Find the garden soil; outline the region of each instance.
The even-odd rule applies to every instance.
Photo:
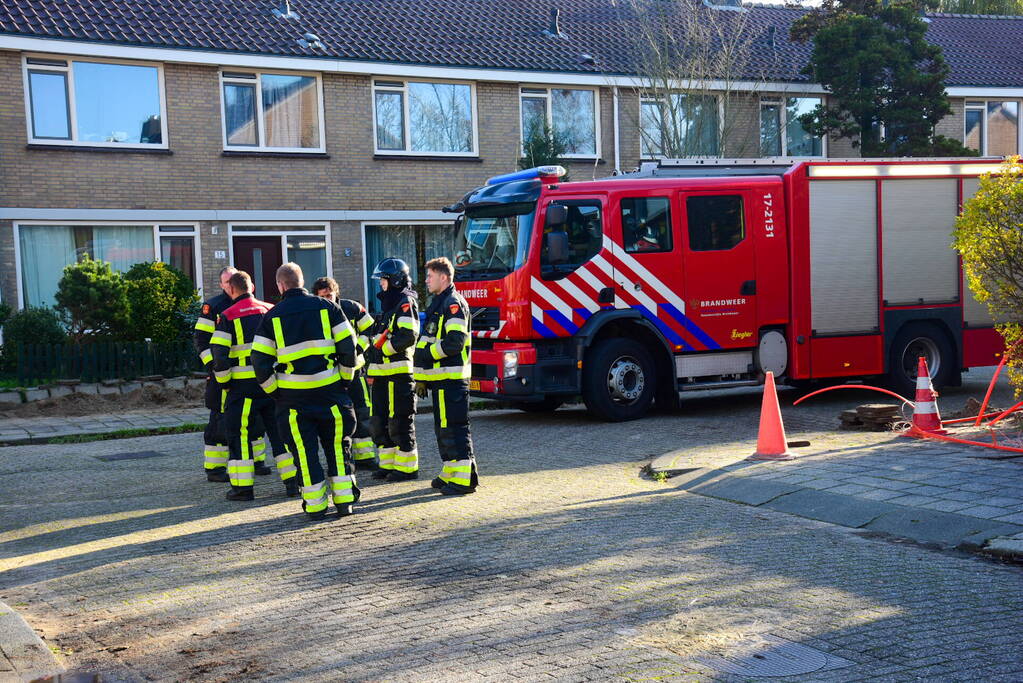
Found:
[[[96,395],[82,394],[71,394],[63,397],[44,399],[0,410],[0,418],[63,417],[71,417],[101,414],[143,412],[151,412],[155,409],[197,408],[203,405],[204,387],[187,387],[183,389],[172,389],[163,387],[147,386],[125,394]]]

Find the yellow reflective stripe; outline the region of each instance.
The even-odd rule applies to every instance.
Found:
[[[209,343],[212,345],[218,345],[230,347],[232,345],[230,333],[219,330],[216,330],[212,335]]]
[[[199,356],[203,364],[207,365],[212,362],[213,358],[211,350],[207,348],[200,352]]]
[[[222,389],[221,391],[220,404],[220,411],[221,413],[225,412],[226,407],[227,391]]]
[[[441,342],[436,342],[430,347],[431,355],[435,360],[439,360],[445,357],[445,354],[441,346]]]
[[[227,384],[231,378],[232,371],[229,367],[229,369],[220,371],[216,370],[214,372],[214,376],[217,382],[221,384]]]
[[[297,476],[297,469],[294,464],[294,459],[290,452],[275,456],[277,470],[283,482]]]
[[[301,375],[303,374],[276,373],[277,387],[285,389],[309,389],[321,387],[331,384],[340,380],[340,377],[336,369],[331,369],[318,373]]]
[[[252,350],[252,343],[247,343],[245,344],[238,344],[231,347],[229,357],[234,358],[243,358],[249,356]]]
[[[253,350],[272,356],[276,356],[277,352],[276,346],[273,340],[267,338],[259,335],[256,335],[253,340],[252,345]]]
[[[333,341],[337,342],[347,338],[354,334],[353,330],[350,324],[347,322],[337,324],[331,329]]]
[[[264,391],[268,394],[272,393],[274,391],[278,388],[276,373],[269,376],[266,380],[260,383],[260,385]]]
[[[244,398],[241,419],[241,443],[242,459],[247,460],[251,457],[250,450],[249,436],[249,418],[251,410],[251,399]]]
[[[234,486],[254,486],[254,462],[248,458],[243,460],[229,460],[227,467],[230,483]]]
[[[455,330],[464,332],[468,329],[464,319],[452,318],[447,321],[445,328],[447,330]]]
[[[407,473],[412,473],[418,471],[418,455],[417,451],[406,452],[400,450],[393,456],[393,469]]]
[[[359,332],[363,332],[374,324],[374,319],[363,309],[362,315],[358,321],[357,320],[356,326]]]
[[[368,337],[364,335],[360,335],[358,338],[357,343],[360,350],[365,351],[370,345],[370,341]]]
[[[307,456],[302,437],[297,422],[297,411],[292,408],[289,412],[289,423],[293,442],[294,442],[296,454],[298,456],[302,478],[303,486],[310,486],[311,484]]]
[[[394,382],[388,382],[388,402],[389,406],[388,411],[388,417],[392,419],[395,415],[394,408]]]
[[[320,310],[320,317],[323,335],[323,339],[331,339],[332,337],[331,326],[329,320],[329,311],[325,308]]]
[[[447,420],[445,396],[445,389],[439,389],[438,393],[439,413],[440,425],[442,429],[447,427]]]
[[[230,369],[230,379],[254,379],[256,375],[253,366],[235,366]]]
[[[471,377],[471,363],[459,366],[444,366],[432,368],[415,368],[415,378],[427,381],[436,381],[446,379],[465,379]]]
[[[343,419],[338,406],[336,404],[331,406],[331,413],[334,418],[334,451],[336,467],[339,474],[347,474],[343,454]]]
[[[397,354],[397,352],[392,344],[390,339],[388,338],[383,345],[381,349],[382,353],[386,356],[392,356]]]
[[[250,355],[251,351],[251,345],[245,342],[241,318],[236,318],[234,321],[235,338],[231,347],[230,357],[239,357],[239,364],[244,364],[243,359]]]
[[[400,328],[410,329],[416,332],[418,331],[418,321],[408,316],[403,316],[397,319],[396,326]]]
[[[197,330],[212,333],[215,331],[215,322],[212,320],[203,317],[199,317],[196,322],[194,329]]]
[[[286,346],[281,323],[279,317],[275,317],[271,319],[277,348],[283,348]]]
[[[329,339],[317,339],[298,343],[277,349],[277,357],[279,362],[290,362],[301,358],[319,355],[325,356],[334,353],[336,349],[335,344]]]
[[[362,384],[364,394],[369,410],[369,414],[371,418],[373,414],[373,403],[368,385],[364,377],[360,376],[360,381]]]

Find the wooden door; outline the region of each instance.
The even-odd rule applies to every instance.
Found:
[[[254,296],[258,299],[272,303],[279,301],[280,297],[276,284],[276,272],[283,262],[281,240],[280,236],[233,237],[233,245],[234,267],[246,272],[252,277],[255,287]]]

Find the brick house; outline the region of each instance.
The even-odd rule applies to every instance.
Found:
[[[258,294],[273,299],[273,272],[283,260],[299,261],[310,275],[333,274],[346,296],[367,299],[367,270],[380,258],[396,254],[414,263],[452,250],[451,217],[438,211],[492,175],[516,169],[524,126],[543,120],[570,137],[572,177],[604,176],[658,154],[658,145],[642,123],[658,109],[637,86],[627,39],[631,18],[616,0],[557,0],[558,23],[552,26],[552,0],[446,0],[281,0],[9,0],[0,10],[0,288],[4,300],[21,306],[50,304],[62,267],[86,252],[122,268],[157,257],[185,270],[207,294],[215,292],[218,269],[231,262],[255,275]],[[953,71],[947,86],[954,110],[937,131],[993,155],[1018,153],[1023,146],[1018,118],[1023,92],[1023,18],[940,15],[929,16],[929,39],[942,46]],[[810,47],[788,42],[788,27],[803,11],[774,5],[743,8],[768,39],[756,42],[757,77],[735,83],[743,123],[722,140],[712,135],[704,154],[853,157],[848,141],[812,139],[791,119],[826,95],[799,73]]]

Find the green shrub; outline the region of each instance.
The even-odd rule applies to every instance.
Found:
[[[13,310],[9,305],[4,303],[0,303],[0,330],[2,330],[4,325],[11,316],[13,312]]]
[[[147,262],[133,265],[124,276],[128,289],[131,317],[126,333],[127,338],[133,341],[151,340],[155,342],[167,342],[179,340],[190,331],[185,329],[188,311],[198,302],[198,296],[189,278],[180,270],[161,262]]]
[[[1023,387],[1023,161],[1017,156],[1006,159],[996,175],[981,176],[977,193],[964,204],[962,213],[957,220],[954,235],[954,246],[961,255],[964,269],[972,291],[979,302],[986,303],[999,331],[1005,339],[1010,378],[1018,393]]]
[[[0,365],[4,372],[12,372],[16,367],[18,344],[62,344],[67,340],[67,334],[58,313],[54,309],[29,307],[12,313],[3,326],[4,340],[3,352],[0,358]]]
[[[83,261],[65,267],[56,295],[57,308],[66,318],[71,339],[78,343],[94,339],[125,339],[131,320],[128,295],[128,284],[120,273],[113,271],[109,263],[86,257]]]

